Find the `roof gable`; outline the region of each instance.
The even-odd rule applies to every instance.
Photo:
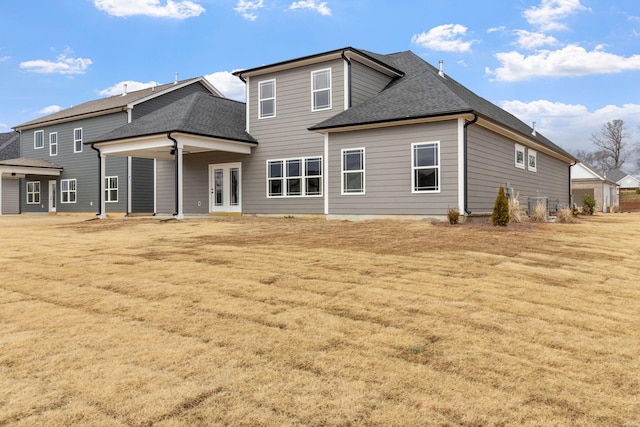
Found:
[[[245,104],[235,101],[200,92],[197,92],[175,101],[168,105],[95,139],[86,141],[85,144],[112,141],[173,132],[181,132],[189,134],[245,142],[256,143],[255,139],[245,131],[246,125]]]
[[[8,132],[6,133],[0,133],[0,160],[16,158],[19,156],[20,147],[19,146],[19,133],[15,132]]]
[[[575,160],[573,156],[537,132],[533,134],[533,129],[511,114],[476,94],[448,76],[441,76],[438,69],[426,62],[410,51],[381,55],[367,52],[367,54],[391,65],[404,72],[404,76],[396,78],[379,94],[359,104],[309,128],[311,130],[326,130],[344,127],[426,118],[440,117],[450,115],[471,113],[516,132],[525,138],[543,146],[567,158]]]
[[[166,84],[113,96],[90,101],[33,120],[14,127],[15,130],[23,130],[35,127],[57,123],[77,120],[88,117],[93,117],[120,111],[125,111],[132,108],[136,105],[167,93],[195,83],[203,84],[211,93],[222,96],[212,85],[208,83],[204,77],[199,77],[178,82]]]

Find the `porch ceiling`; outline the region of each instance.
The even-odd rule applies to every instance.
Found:
[[[174,154],[173,156],[174,143],[166,134],[159,134],[99,143],[93,144],[102,154],[110,156],[129,156],[133,157],[166,160],[174,160]],[[171,137],[177,141],[179,146],[183,151],[183,155],[189,155],[207,152],[217,151],[237,153],[242,154],[251,154],[251,148],[257,144],[181,133],[172,133]]]

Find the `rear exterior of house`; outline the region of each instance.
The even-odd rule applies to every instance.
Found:
[[[84,143],[125,125],[195,92],[210,92],[211,88],[201,83],[201,78],[129,93],[102,100],[93,101],[14,127],[20,134],[20,158],[43,160],[62,166],[62,172],[58,175],[27,174],[20,181],[17,198],[13,193],[2,206],[18,206],[21,213],[95,213],[100,207],[100,177],[98,152]],[[113,156],[106,160],[105,183],[104,195],[106,212],[123,214],[138,213],[153,213],[156,208],[156,162],[152,159]]]

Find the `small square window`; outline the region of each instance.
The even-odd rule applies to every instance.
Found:
[[[533,150],[529,149],[528,152],[528,170],[533,171],[537,171],[537,152]]]
[[[525,167],[525,147],[519,144],[515,144],[515,167],[524,169]]]

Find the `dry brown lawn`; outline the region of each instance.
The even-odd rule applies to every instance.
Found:
[[[603,214],[581,219],[578,224],[523,224],[500,228],[483,225],[435,225],[425,221],[328,221],[293,218],[207,218],[163,222],[157,219],[116,219],[96,221],[70,216],[0,217],[0,425],[46,426],[341,425],[484,425],[640,426],[640,214]]]

